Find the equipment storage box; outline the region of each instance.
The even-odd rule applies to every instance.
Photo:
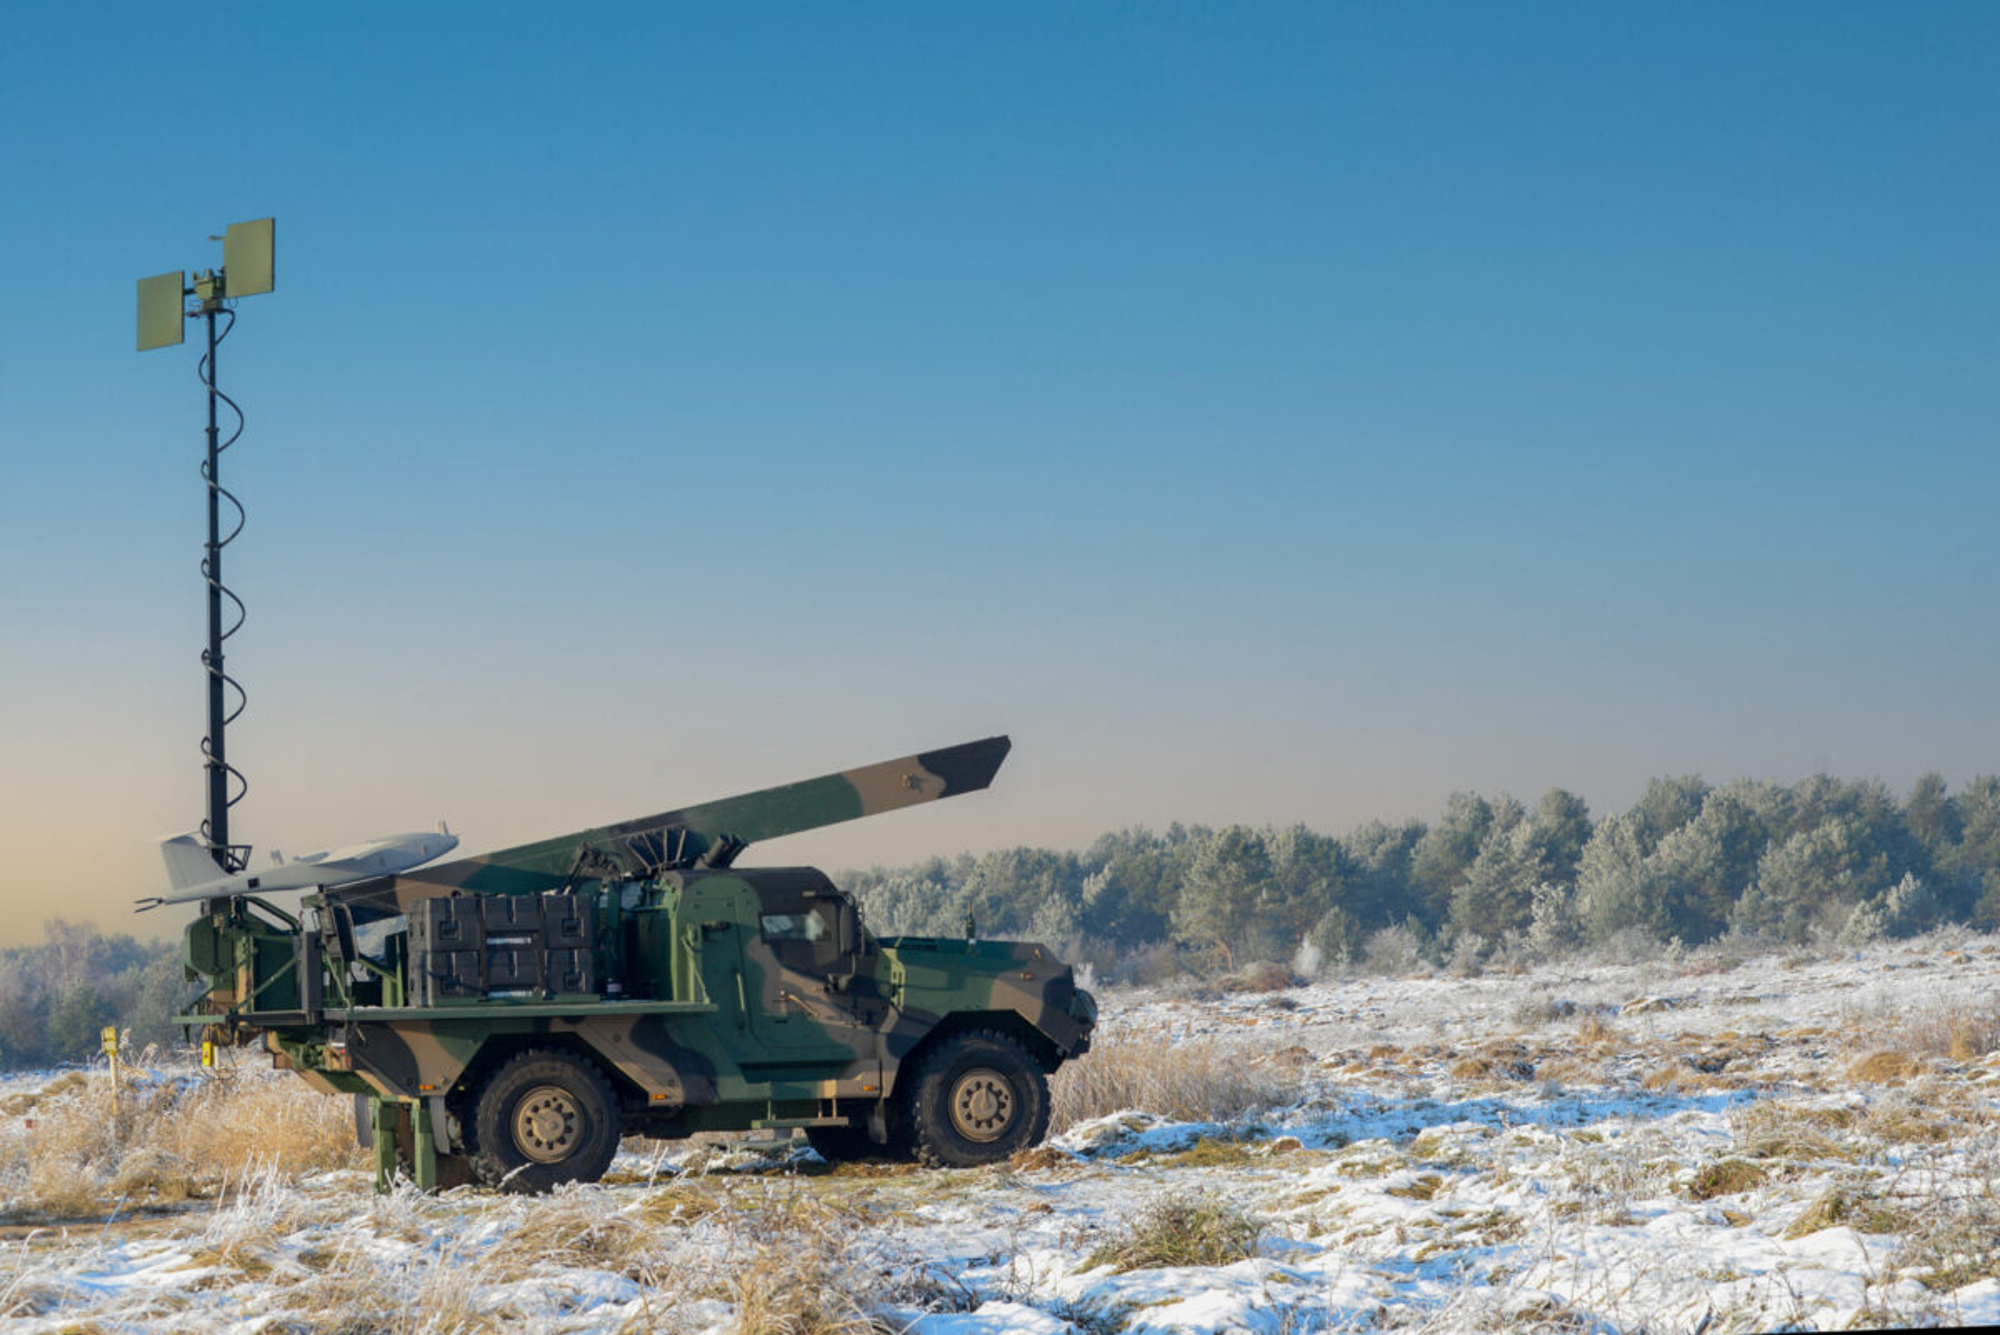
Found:
[[[483,931],[478,901],[472,897],[435,897],[417,903],[409,915],[409,996],[413,1005],[426,1006],[481,1000],[485,995],[483,960]]]
[[[488,999],[596,994],[594,905],[588,896],[565,894],[512,896],[475,894],[437,897],[418,902],[409,915],[411,1000],[418,1006],[445,1005]]]
[[[412,952],[477,950],[480,946],[484,933],[478,900],[470,897],[450,896],[421,900],[409,916],[410,943]]]
[[[442,1005],[484,999],[486,994],[482,952],[475,950],[420,953],[413,948],[410,961],[412,1002],[420,1006]]]
[[[552,949],[546,952],[545,988],[550,995],[596,993],[591,950]]]
[[[570,894],[546,894],[538,897],[542,912],[539,947],[543,971],[542,986],[546,995],[598,994],[599,984],[595,974],[596,918],[593,896]]]
[[[489,938],[512,936],[539,937],[542,929],[544,895],[484,895],[479,898],[485,936]],[[563,896],[573,900],[575,896]]]
[[[510,938],[489,938],[485,952],[486,974],[486,989],[489,996],[517,995],[522,996],[538,994],[542,989],[541,953],[535,944],[513,945]]]
[[[594,945],[595,915],[589,897],[565,894],[540,896],[543,910],[541,924],[543,944],[549,950],[582,950],[588,952]]]

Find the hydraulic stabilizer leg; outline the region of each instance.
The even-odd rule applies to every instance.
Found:
[[[400,1106],[396,1101],[376,1097],[371,1103],[371,1126],[376,1172],[375,1189],[380,1194],[386,1194],[392,1189],[397,1167],[397,1136]]]
[[[416,1187],[420,1192],[434,1193],[438,1186],[438,1172],[435,1133],[428,1101],[420,1099],[409,1108],[412,1119],[412,1165]]]

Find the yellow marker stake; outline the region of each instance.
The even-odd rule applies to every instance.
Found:
[[[115,1108],[119,1100],[120,1086],[120,1072],[118,1059],[119,1043],[118,1029],[114,1026],[105,1026],[101,1032],[101,1044],[110,1066],[112,1100]]]

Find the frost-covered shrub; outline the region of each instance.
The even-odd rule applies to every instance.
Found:
[[[1315,965],[1312,969],[1300,968],[1299,972],[1311,976],[1316,975],[1321,967],[1337,966],[1352,960],[1363,947],[1364,930],[1359,920],[1345,908],[1336,905],[1328,910],[1307,933],[1301,946],[1301,952],[1309,947],[1315,954]]]
[[[1137,986],[1161,985],[1186,973],[1186,962],[1179,947],[1171,941],[1158,941],[1127,950],[1112,957],[1105,967],[1104,975],[1110,981]]]
[[[1886,933],[1885,915],[1873,902],[1862,902],[1854,906],[1836,936],[1837,944],[1857,947],[1866,945],[1881,939]]]
[[[1423,971],[1422,942],[1407,925],[1397,924],[1377,931],[1369,936],[1363,949],[1366,965],[1372,972],[1390,975],[1406,975]]]
[[[1555,1021],[1572,1017],[1578,1012],[1577,1003],[1571,999],[1552,996],[1545,988],[1539,988],[1510,1008],[1509,1018],[1516,1029],[1533,1029]]]
[[[1604,962],[1625,965],[1644,963],[1662,959],[1666,946],[1647,929],[1639,926],[1628,926],[1614,932],[1600,941],[1591,953]]]
[[[1881,904],[1885,930],[1888,935],[1899,938],[1914,936],[1935,926],[1943,913],[1943,906],[1925,882],[1906,872],[1900,881],[1887,892]]]
[[[1452,944],[1448,967],[1449,972],[1456,977],[1474,977],[1481,973],[1490,949],[1488,941],[1481,935],[1465,933],[1456,937]]]
[[[1544,882],[1535,886],[1531,898],[1531,919],[1526,939],[1527,950],[1536,958],[1545,960],[1559,958],[1575,950],[1583,940],[1582,924],[1577,911],[1575,888],[1572,884]]]

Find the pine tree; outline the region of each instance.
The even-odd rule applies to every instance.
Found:
[[[1887,859],[1880,851],[1869,847],[1847,818],[1835,816],[1770,848],[1760,863],[1757,880],[1737,904],[1732,924],[1747,931],[1770,933],[1791,941],[1805,941],[1816,931],[1844,923],[1854,906],[1887,888]]]
[[[1451,794],[1437,824],[1428,829],[1412,850],[1411,879],[1420,903],[1412,906],[1429,928],[1443,921],[1460,878],[1475,860],[1493,822],[1493,808],[1476,794],[1461,792]]]
[[[1176,938],[1191,945],[1214,949],[1232,970],[1245,943],[1256,932],[1258,903],[1271,876],[1270,858],[1259,834],[1243,826],[1232,826],[1217,833],[1195,857],[1172,915]]]
[[[1588,939],[1598,943],[1624,930],[1638,928],[1664,940],[1670,923],[1669,906],[1644,842],[1645,818],[1636,810],[1607,818],[1598,825],[1581,856],[1578,879],[1578,912]]]

